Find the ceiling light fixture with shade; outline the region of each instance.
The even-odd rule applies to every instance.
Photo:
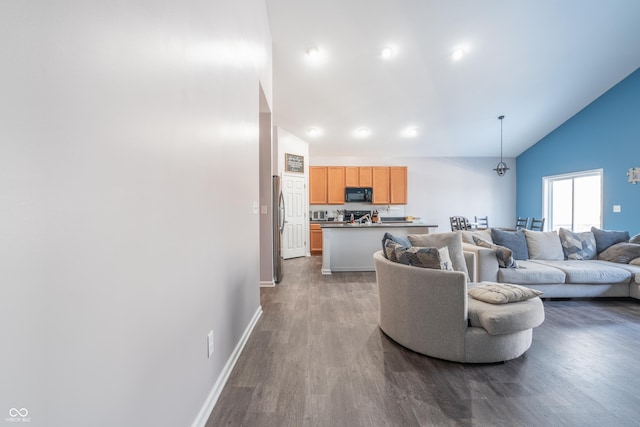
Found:
[[[495,170],[499,177],[500,176],[504,176],[509,169],[507,165],[503,160],[503,120],[505,116],[503,115],[502,115],[497,118],[500,120],[501,135],[500,140],[501,149],[500,156],[500,161],[494,170]]]

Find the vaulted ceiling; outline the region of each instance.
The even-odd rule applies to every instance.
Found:
[[[311,155],[326,156],[483,156],[500,156],[500,115],[504,115],[504,157],[517,156],[586,106],[640,66],[640,0],[320,0],[267,0],[273,43],[274,123],[309,142]],[[385,47],[392,48],[391,57],[385,60],[380,54]],[[462,49],[465,55],[457,61],[452,56],[456,49]],[[370,131],[364,138],[356,132],[364,126]],[[416,136],[404,136],[406,129],[413,129]],[[308,134],[311,127],[316,129],[315,137]]]

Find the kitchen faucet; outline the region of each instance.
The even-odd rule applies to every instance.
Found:
[[[363,221],[368,224],[371,224],[371,218],[370,214],[366,214],[364,215],[358,219],[358,221],[361,225],[363,222]]]

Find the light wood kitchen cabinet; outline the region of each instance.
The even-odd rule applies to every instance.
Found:
[[[389,182],[390,204],[407,204],[407,166],[394,166],[389,168]]]
[[[390,181],[390,167],[373,167],[372,170],[373,204],[390,204],[390,191],[389,187]]]
[[[309,246],[311,255],[322,255],[322,230],[320,224],[310,224],[310,237],[309,242],[310,242]]]
[[[327,204],[327,166],[311,166],[309,169],[309,204]]]
[[[358,187],[360,186],[359,181],[359,168],[357,167],[345,167],[345,187]]]
[[[360,167],[358,168],[359,180],[359,187],[371,187],[373,186],[372,175],[372,167]]]
[[[344,195],[345,197],[345,167],[337,167],[329,166],[327,169],[327,204],[344,204],[345,202]]]

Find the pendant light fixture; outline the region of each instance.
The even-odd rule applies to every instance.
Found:
[[[503,127],[502,122],[505,116],[503,115],[502,115],[497,118],[500,120],[501,134],[500,142],[501,144],[501,148],[500,161],[498,164],[494,169],[498,175],[499,176],[504,176],[509,168],[505,162],[503,160]]]

